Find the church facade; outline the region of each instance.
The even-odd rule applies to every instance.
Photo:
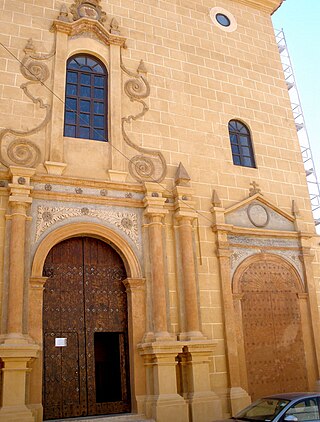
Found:
[[[234,414],[244,406],[267,393],[319,390],[320,350],[320,255],[299,143],[270,16],[281,6],[281,0],[64,0],[0,0],[0,210],[1,398],[0,421],[29,422],[119,414],[160,422],[207,422]]]

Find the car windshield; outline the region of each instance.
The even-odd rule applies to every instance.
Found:
[[[240,412],[235,416],[235,419],[261,421],[272,421],[282,410],[289,402],[288,400],[278,399],[265,398],[257,401],[252,404]]]

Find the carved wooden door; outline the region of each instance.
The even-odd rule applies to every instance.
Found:
[[[250,265],[243,275],[240,281],[243,298],[241,302],[242,306],[243,330],[248,379],[248,390],[253,400],[268,394],[295,391],[307,391],[308,387],[306,366],[302,330],[300,310],[294,276],[289,270],[274,262],[263,261]]]
[[[44,266],[44,275],[48,277],[44,291],[43,324],[44,358],[43,402],[44,410],[44,419],[56,419],[70,417],[130,412],[131,408],[130,403],[128,355],[127,312],[126,292],[122,282],[126,277],[124,265],[119,255],[108,245],[97,239],[83,237],[69,239],[57,245],[50,251]]]

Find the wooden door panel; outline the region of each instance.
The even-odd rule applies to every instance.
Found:
[[[43,390],[44,418],[46,419],[129,412],[130,408],[129,370],[127,322],[127,304],[126,293],[122,281],[126,276],[124,265],[119,255],[108,245],[96,239],[86,238],[73,238],[56,245],[50,252],[44,265],[44,274],[48,279],[45,285],[43,315],[44,345],[44,385]],[[119,345],[115,347],[107,343],[104,346],[114,360],[110,367],[117,366],[119,375],[120,395],[116,397],[108,397],[106,402],[101,402],[101,391],[97,392],[96,385],[95,333],[109,333],[115,336]],[[57,337],[67,338],[67,347],[55,347],[55,341]],[[105,373],[111,387],[115,381],[114,376]]]
[[[297,288],[298,282],[296,276],[290,268],[279,262],[263,260],[250,265],[241,277],[240,284],[243,297],[241,304],[243,333],[248,379],[249,394],[254,399],[270,394],[288,391],[307,391],[306,367],[299,302],[297,296]]]

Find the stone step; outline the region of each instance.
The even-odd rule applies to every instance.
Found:
[[[90,416],[73,418],[53,420],[47,421],[50,422],[156,422],[152,419],[146,419],[145,415],[131,414],[116,414],[118,415],[100,416]]]

